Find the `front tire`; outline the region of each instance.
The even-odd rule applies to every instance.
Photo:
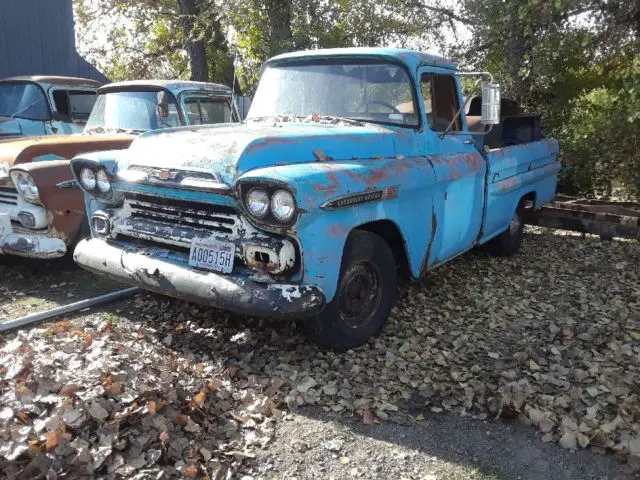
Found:
[[[385,325],[396,298],[397,282],[397,269],[393,253],[385,240],[377,234],[365,231],[356,230],[349,235],[344,250],[336,294],[320,315],[307,321],[305,325],[308,337],[311,341],[323,347],[342,351],[364,345],[369,338],[380,333]]]
[[[524,212],[522,208],[518,208],[514,214],[509,225],[508,229],[489,243],[491,251],[494,255],[504,257],[513,255],[518,252],[522,242],[524,226],[523,214]]]

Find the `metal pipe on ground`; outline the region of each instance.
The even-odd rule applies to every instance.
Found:
[[[99,305],[132,296],[143,291],[142,289],[135,287],[109,293],[93,298],[79,301],[68,305],[58,307],[42,312],[30,315],[6,322],[0,323],[0,333],[2,333],[25,327],[31,326],[52,318]]]

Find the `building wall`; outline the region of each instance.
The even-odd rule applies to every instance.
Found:
[[[83,77],[108,82],[107,78],[76,52],[72,0],[0,0],[0,78],[18,75],[59,75]]]

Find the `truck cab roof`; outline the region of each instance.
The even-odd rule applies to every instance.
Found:
[[[31,76],[17,76],[0,79],[0,83],[23,82],[28,82],[51,86],[65,86],[79,87],[98,88],[103,84],[95,80],[76,77],[57,76],[37,75],[33,75]]]
[[[379,57],[406,64],[409,68],[413,68],[423,65],[427,65],[450,69],[456,69],[457,65],[452,61],[438,55],[406,49],[369,47],[353,47],[351,48],[340,48],[309,50],[305,51],[287,53],[276,56],[267,61],[266,65],[276,63],[299,60],[333,58],[340,58]]]
[[[231,95],[232,91],[227,85],[205,82],[174,80],[134,80],[130,81],[115,82],[101,87],[98,91],[99,94],[115,91],[138,89],[148,89],[159,90],[164,89],[176,96],[185,91],[199,91],[222,95]]]

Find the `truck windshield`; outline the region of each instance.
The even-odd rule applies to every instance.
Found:
[[[164,96],[169,99],[167,104],[158,109],[159,96],[157,91],[119,91],[99,94],[84,130],[85,133],[128,131],[143,131],[180,126],[180,119],[175,101],[172,96]]]
[[[367,62],[369,63],[338,63],[278,65],[268,66],[263,73],[250,110],[247,117],[248,121],[290,116],[297,117],[331,116],[371,122],[407,126],[418,126],[418,116],[416,111],[414,90],[407,74],[403,68],[395,64]]]
[[[0,116],[24,118],[25,119],[45,121],[50,119],[50,114],[46,98],[41,88],[37,84],[22,82],[0,82]]]

